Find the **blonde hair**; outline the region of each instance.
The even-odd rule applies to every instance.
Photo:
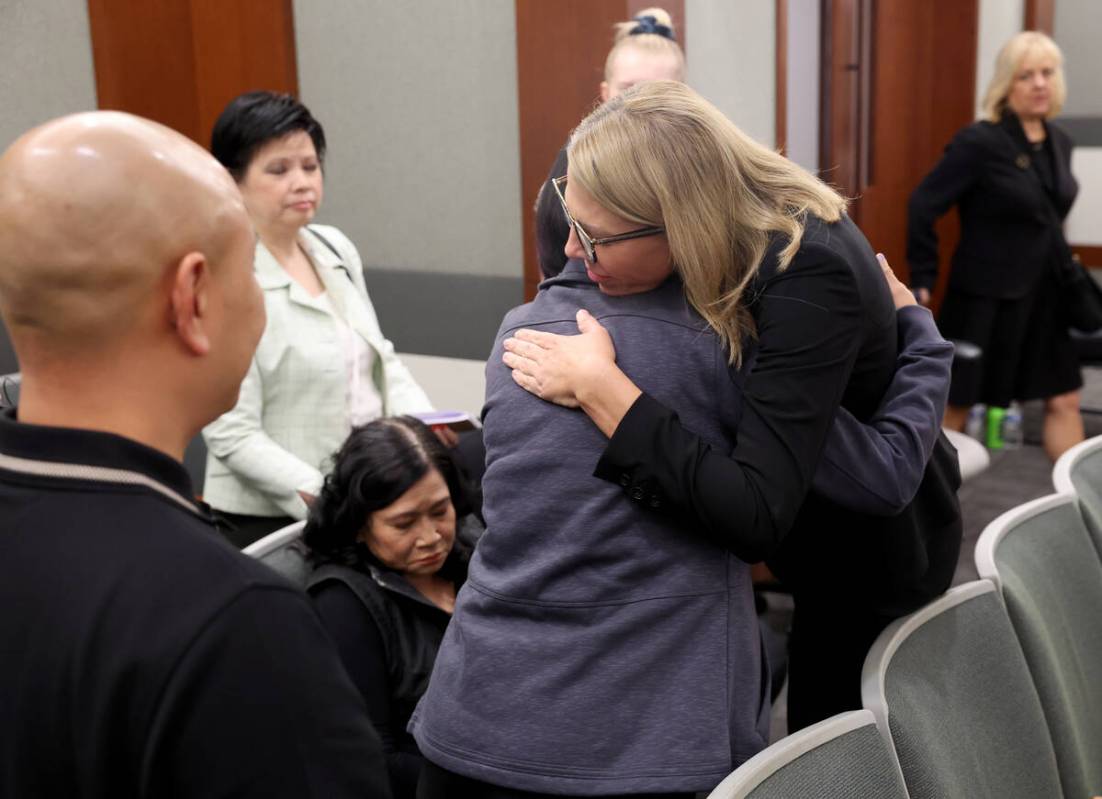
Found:
[[[598,107],[574,130],[568,150],[570,176],[609,211],[641,225],[659,225],[665,228],[674,267],[681,276],[689,302],[725,341],[731,363],[740,364],[743,337],[756,333],[743,297],[776,233],[788,241],[779,254],[779,269],[785,269],[800,247],[806,215],[812,214],[830,223],[841,219],[847,202],[834,190],[798,166],[744,134],[716,108],[683,83],[656,81],[640,85]]]
[[[1052,58],[1056,69],[1051,82],[1052,100],[1046,118],[1050,119],[1058,115],[1066,99],[1066,85],[1063,68],[1063,55],[1057,44],[1047,35],[1038,31],[1024,31],[1011,38],[1000,50],[996,58],[995,73],[986,90],[982,106],[983,118],[992,122],[998,122],[1006,110],[1009,96],[1019,70],[1024,60],[1032,53]]]
[[[684,80],[685,58],[683,50],[675,39],[675,31],[670,14],[662,8],[652,7],[639,12],[633,19],[614,24],[614,43],[606,58],[604,74],[605,81],[609,81],[612,75],[615,59],[622,50],[630,48],[655,56],[671,56],[676,60],[679,72],[678,79]],[[669,29],[670,37],[654,32],[644,32],[634,33],[641,25],[646,17],[653,17],[655,24]]]

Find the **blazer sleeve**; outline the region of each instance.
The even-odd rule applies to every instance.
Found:
[[[324,477],[317,468],[307,463],[279,445],[265,432],[262,422],[264,400],[262,381],[255,357],[240,387],[239,398],[235,407],[204,428],[203,433],[210,454],[240,478],[271,498],[286,514],[296,519],[305,519],[308,510],[298,491],[317,496]]]
[[[364,307],[373,342],[381,359],[385,383],[384,404],[388,415],[398,415],[434,410],[431,401],[396,354],[392,343],[383,335],[371,300],[366,287],[366,280],[361,258],[353,243],[340,233],[343,256]]]
[[[735,448],[729,452],[716,450],[682,425],[676,413],[645,394],[636,401],[614,433],[594,472],[596,476],[622,485],[630,495],[656,496],[658,501],[689,512],[701,522],[704,534],[749,563],[767,558],[791,526],[807,492],[834,414],[841,400],[859,350],[863,315],[860,295],[850,268],[839,256],[824,250],[810,253],[802,250],[788,269],[767,282],[757,301],[758,348],[755,361],[744,388],[744,405]]]
[[[932,290],[936,281],[938,266],[938,239],[934,224],[978,181],[987,153],[982,143],[982,132],[975,124],[960,131],[948,145],[941,159],[913,192],[908,203],[907,258],[911,273],[911,286]]]
[[[897,370],[880,406],[867,423],[860,422],[844,408],[839,408],[813,481],[814,491],[849,509],[875,515],[895,515],[903,511],[917,493],[939,432],[949,388],[953,346],[940,336],[929,309],[911,305],[899,312],[900,351],[897,360]]]

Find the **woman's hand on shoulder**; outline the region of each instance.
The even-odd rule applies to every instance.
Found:
[[[877,253],[877,259],[892,296],[896,309],[900,309],[909,305],[915,305],[920,303],[925,306],[928,302],[929,296],[928,290],[919,288],[914,292],[900,281],[897,277],[883,254]]]
[[[579,335],[561,335],[526,329],[520,330],[504,341],[503,361],[512,371],[512,377],[517,384],[537,397],[567,407],[579,407],[582,395],[600,385],[615,366],[615,348],[608,332],[590,313],[580,309],[577,314]]]

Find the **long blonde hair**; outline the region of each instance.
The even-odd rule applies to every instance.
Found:
[[[641,225],[665,226],[674,267],[682,279],[689,302],[727,343],[731,363],[740,364],[743,336],[755,334],[752,318],[742,299],[775,233],[788,240],[779,257],[779,269],[786,268],[800,247],[806,215],[812,214],[830,223],[839,220],[847,202],[834,190],[798,166],[744,134],[716,108],[683,83],[656,81],[640,85],[597,108],[574,130],[568,150],[570,179],[577,182],[605,209]]]
[[[676,34],[670,14],[662,8],[652,7],[639,12],[633,19],[614,24],[614,43],[606,58],[604,76],[606,82],[611,80],[615,59],[622,50],[630,48],[655,56],[668,56],[673,58],[678,65],[679,74],[678,79],[684,80],[685,58],[683,50],[676,40]],[[646,28],[646,17],[652,17],[655,25],[669,29],[670,37],[656,32],[640,32],[641,23]]]
[[[1058,115],[1066,99],[1067,91],[1063,68],[1063,55],[1057,44],[1047,35],[1038,31],[1023,31],[1010,39],[1000,50],[996,58],[995,73],[986,90],[982,106],[984,119],[998,123],[1006,110],[1009,96],[1021,65],[1028,55],[1035,53],[1052,58],[1055,65],[1055,72],[1051,82],[1052,100],[1046,118],[1050,119]]]

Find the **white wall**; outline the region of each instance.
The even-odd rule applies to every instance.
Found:
[[[514,0],[401,0],[294,0],[297,58],[302,99],[325,126],[330,145],[325,202],[319,220],[337,225],[357,243],[368,267],[475,275],[522,277],[522,261]]]
[[[1065,230],[1068,241],[1075,244],[1102,246],[1102,147],[1078,147],[1073,150],[1072,159],[1072,171],[1080,185],[1080,192],[1067,219]]]
[[[713,103],[748,134],[769,147],[775,147],[775,48],[776,26],[774,0],[686,0],[685,5],[688,83]]]
[[[981,106],[987,86],[994,74],[994,66],[997,53],[1010,38],[1023,29],[1024,19],[1024,0],[980,0],[980,13],[978,37],[976,75],[976,114],[978,118],[982,113]],[[1060,2],[1077,2],[1077,0],[1060,0]]]
[[[80,0],[0,0],[0,108],[0,150],[4,149],[22,133],[47,120],[72,112],[94,110],[97,104],[89,28],[87,3]]]

